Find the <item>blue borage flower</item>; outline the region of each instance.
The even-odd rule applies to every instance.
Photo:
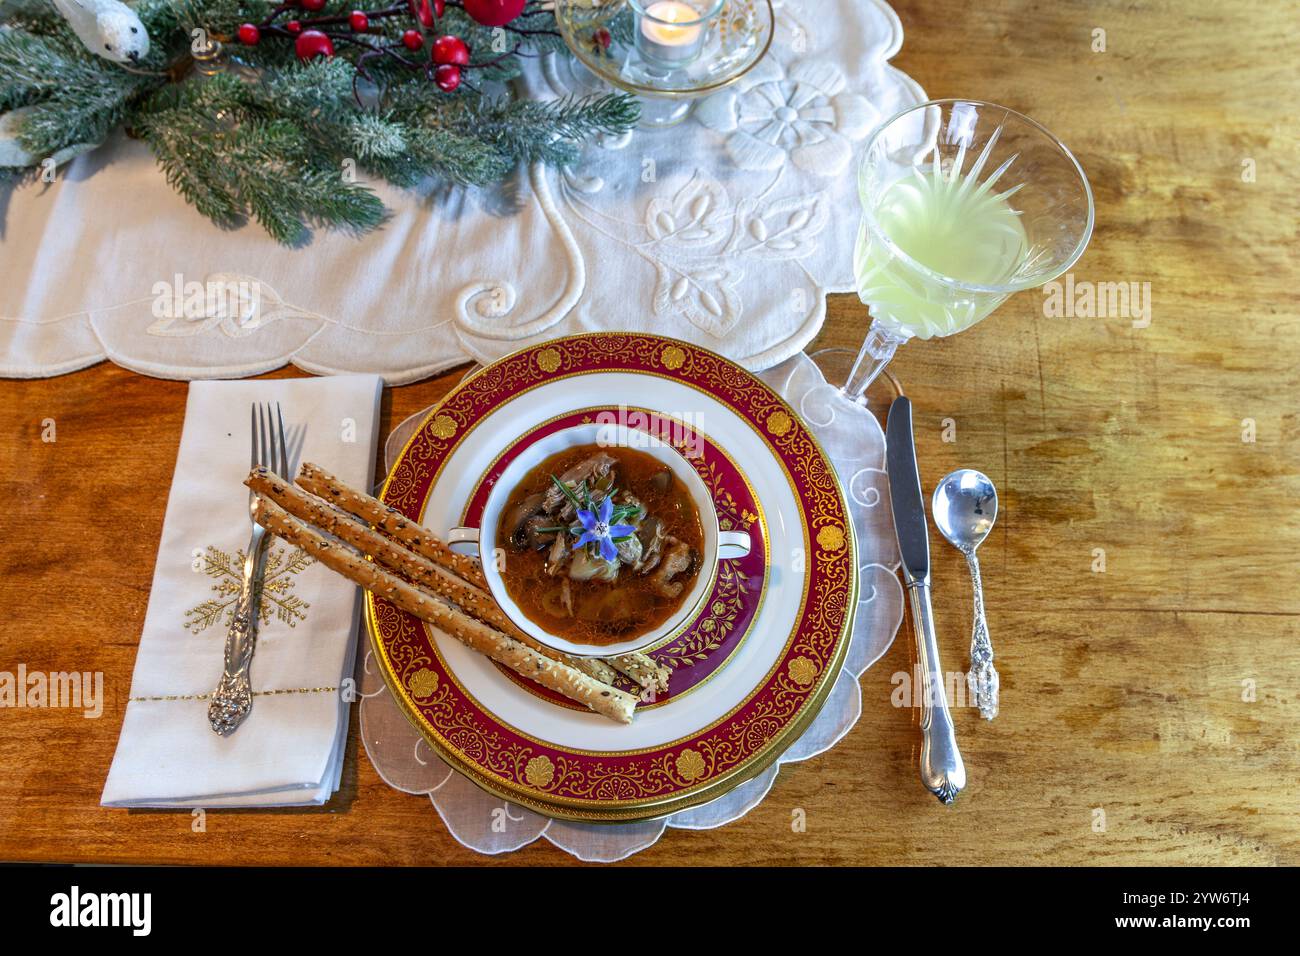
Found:
[[[611,522],[633,517],[640,512],[640,508],[624,505],[615,508],[613,501],[615,490],[611,487],[597,506],[592,506],[590,491],[584,481],[577,490],[583,495],[581,499],[559,478],[552,476],[552,480],[575,506],[577,522],[567,530],[578,537],[572,550],[594,545],[602,560],[613,562],[618,558],[617,543],[635,534],[636,529],[634,525]]]
[[[622,524],[610,524],[613,512],[613,504],[609,495],[603,498],[595,511],[584,509],[577,510],[576,515],[583,530],[573,547],[575,550],[589,544],[597,544],[600,555],[606,562],[614,562],[617,558],[616,540],[631,535],[636,530],[632,525]]]

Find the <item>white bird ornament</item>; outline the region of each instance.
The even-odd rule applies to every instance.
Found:
[[[121,0],[50,0],[88,50],[108,60],[123,64],[136,64],[149,52],[149,38],[145,28],[136,13]]]

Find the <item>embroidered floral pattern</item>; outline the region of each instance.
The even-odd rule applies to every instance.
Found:
[[[836,63],[822,59],[799,61],[786,72],[776,60],[769,57],[736,85],[704,100],[695,111],[696,118],[706,126],[726,135],[729,155],[740,169],[755,171],[780,169],[788,159],[801,169],[829,178],[843,174],[852,157],[852,143],[864,139],[879,119],[878,112],[865,97],[845,91],[847,84],[843,70]]]
[[[214,273],[202,280],[182,281],[182,275],[176,275],[171,282],[159,281],[153,287],[152,312],[155,320],[146,328],[147,334],[163,337],[189,337],[203,335],[215,330],[229,338],[244,338],[277,321],[289,319],[319,322],[322,317],[283,300],[277,291],[265,282],[248,275],[228,273]]]
[[[743,263],[761,264],[766,260],[802,260],[817,250],[817,238],[827,225],[829,210],[825,192],[775,199],[746,197],[735,202],[721,182],[698,170],[671,195],[654,197],[647,204],[643,220],[644,236],[633,243],[611,235],[631,246],[656,269],[657,281],[652,305],[655,315],[677,315],[719,339],[731,332],[743,316],[743,302],[737,289],[744,275]],[[568,194],[575,211],[586,215],[578,197]]]

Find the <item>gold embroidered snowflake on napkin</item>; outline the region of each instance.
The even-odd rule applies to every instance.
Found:
[[[185,626],[195,635],[219,623],[230,624],[239,595],[245,554],[242,548],[233,554],[209,545],[204,554],[195,556],[195,569],[214,581],[210,588],[217,596],[203,601],[185,612]],[[259,610],[260,623],[265,626],[273,617],[291,627],[304,620],[311,605],[293,593],[296,575],[316,561],[300,549],[272,548],[266,559]]]

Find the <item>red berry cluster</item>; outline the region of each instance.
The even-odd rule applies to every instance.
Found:
[[[370,78],[363,67],[368,59],[383,56],[391,57],[409,68],[422,70],[444,92],[453,92],[461,85],[464,70],[471,68],[469,47],[460,37],[445,34],[433,40],[428,60],[422,61],[411,60],[401,51],[419,52],[424,49],[426,30],[434,28],[445,12],[446,0],[400,0],[391,6],[376,10],[352,10],[349,14],[289,19],[281,24],[276,21],[295,6],[309,13],[320,13],[329,0],[285,0],[260,24],[244,23],[236,30],[239,43],[255,47],[265,34],[293,38],[296,56],[303,61],[335,55],[335,43],[342,43],[363,49],[356,61],[359,76]],[[495,27],[504,26],[522,14],[528,0],[456,0],[469,16],[483,25]],[[380,38],[361,38],[370,32],[373,21],[386,18],[410,16],[417,27],[404,30],[397,42],[388,42]],[[517,33],[537,32],[507,27]]]
[[[458,88],[462,80],[461,68],[469,64],[470,50],[461,38],[451,35],[438,37],[434,42],[431,51],[431,59],[436,66],[434,72],[434,80],[437,86],[445,92],[451,92]]]

